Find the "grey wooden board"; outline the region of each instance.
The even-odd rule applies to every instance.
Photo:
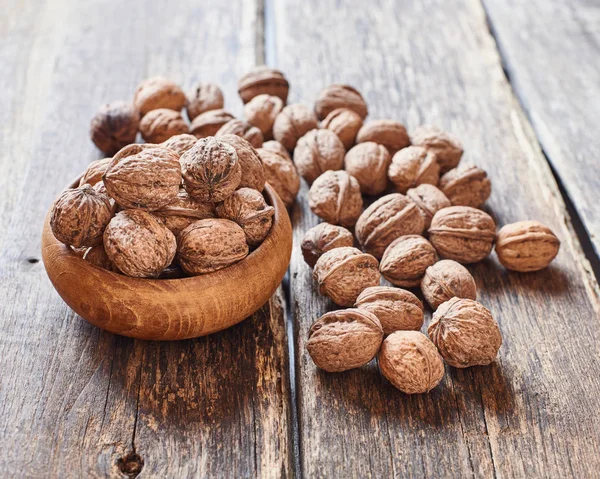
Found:
[[[240,115],[242,106],[236,91],[236,78],[258,61],[256,45],[262,43],[262,24],[254,1],[202,2],[119,2],[62,0],[3,2],[0,19],[0,190],[4,199],[0,205],[0,466],[2,477],[123,477],[122,469],[134,476],[141,469],[142,477],[289,476],[289,395],[283,314],[278,297],[247,321],[227,331],[205,338],[168,344],[136,341],[102,332],[75,316],[55,293],[39,261],[42,220],[58,192],[99,155],[88,138],[89,119],[104,101],[131,98],[137,83],[149,75],[167,75],[188,88],[198,80],[215,81],[225,88],[227,108]]]
[[[357,86],[365,95],[373,118],[393,118],[405,122],[411,130],[423,122],[434,122],[458,135],[466,145],[465,163],[475,163],[488,170],[494,189],[488,208],[500,225],[533,217],[551,226],[564,243],[556,262],[546,271],[528,275],[506,272],[493,256],[471,269],[480,288],[479,299],[493,311],[501,326],[505,342],[495,365],[462,370],[449,368],[441,386],[426,396],[408,397],[393,389],[378,373],[376,364],[342,374],[319,373],[304,350],[310,324],[334,305],[315,294],[309,268],[303,263],[298,246],[305,230],[319,221],[308,209],[305,186],[293,215],[296,247],[291,264],[292,306],[295,327],[301,467],[305,477],[595,477],[600,467],[600,415],[600,381],[594,372],[600,365],[600,330],[598,288],[573,233],[560,193],[533,132],[504,75],[496,46],[489,32],[483,7],[477,0],[376,1],[288,0],[273,2],[275,52],[266,57],[291,76],[291,100],[311,104],[321,88],[336,81]]]
[[[600,3],[593,0],[550,1],[542,0],[484,0],[485,6],[513,87],[529,117],[543,149],[573,202],[595,249],[596,255],[600,257],[600,211],[598,207],[598,196],[600,189],[600,162],[597,155],[600,145],[598,130],[600,123]]]

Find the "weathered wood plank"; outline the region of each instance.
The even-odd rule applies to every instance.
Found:
[[[556,262],[548,270],[528,275],[505,272],[494,256],[471,269],[480,288],[479,298],[498,318],[505,339],[498,362],[490,367],[461,370],[449,369],[443,383],[428,396],[405,397],[378,375],[376,364],[338,375],[317,371],[304,349],[310,323],[334,305],[315,294],[309,268],[304,264],[298,246],[304,231],[319,221],[308,209],[305,186],[294,214],[296,246],[291,264],[292,306],[295,318],[301,468],[306,477],[593,477],[599,469],[600,419],[594,412],[600,407],[600,382],[593,372],[600,364],[600,330],[598,289],[574,235],[556,185],[535,138],[503,74],[499,54],[487,28],[484,11],[478,0],[376,1],[286,0],[272,3],[276,19],[274,64],[288,73],[292,84],[291,101],[312,102],[321,88],[336,81],[356,85],[367,97],[372,117],[401,119],[412,129],[421,123],[437,123],[461,137],[466,147],[465,163],[477,163],[488,171],[495,186],[489,206],[499,225],[531,217],[549,224],[564,242]]]
[[[285,333],[279,296],[246,322],[215,336],[167,344],[135,341],[102,332],[73,315],[52,289],[39,260],[41,224],[48,208],[60,189],[98,155],[88,138],[89,118],[103,101],[131,97],[137,82],[149,75],[163,74],[189,87],[198,80],[212,80],[224,86],[227,108],[241,114],[241,101],[236,97],[236,78],[256,62],[256,43],[262,35],[255,1],[211,2],[180,1],[172,12],[165,15],[163,2],[145,2],[143,10],[117,2],[63,0],[47,2],[18,1],[3,1],[0,23],[0,57],[3,67],[0,98],[0,190],[6,200],[0,206],[0,297],[0,469],[5,477],[123,477],[123,470],[133,477],[142,469],[148,477],[290,476],[288,436],[289,396]]]
[[[572,0],[565,2],[501,0],[483,0],[512,85],[525,109],[545,152],[573,202],[591,239],[596,255],[600,258],[600,212],[597,205],[600,186],[600,170],[597,157],[600,141],[597,134],[597,127],[600,123],[600,25],[600,4],[589,0]]]

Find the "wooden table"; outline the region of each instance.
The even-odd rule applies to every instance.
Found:
[[[598,165],[600,110],[600,9],[596,0],[370,0],[246,0],[113,2],[106,0],[2,0],[0,22],[0,358],[0,470],[3,477],[359,477],[600,477],[600,298],[598,284],[600,241],[600,169]],[[297,245],[305,230],[318,222],[307,207],[305,186],[293,211],[295,248],[285,289],[253,317],[232,329],[208,337],[172,343],[144,342],[108,334],[87,324],[70,311],[51,287],[40,261],[40,234],[44,213],[63,186],[99,154],[88,139],[88,121],[101,102],[129,98],[140,79],[160,73],[189,86],[202,79],[223,85],[228,110],[241,115],[235,80],[254,64],[265,62],[283,70],[292,82],[290,101],[311,103],[322,86],[339,81],[357,86],[366,96],[373,118],[395,118],[412,128],[424,122],[436,123],[457,134],[466,146],[465,160],[486,168],[495,187],[488,207],[500,225],[530,217],[548,224],[563,241],[559,257],[548,270],[532,274],[508,273],[493,256],[471,269],[480,288],[480,300],[496,314],[505,339],[499,358],[492,366],[460,370],[449,368],[441,385],[428,395],[409,397],[398,392],[378,374],[376,363],[340,375],[318,372],[304,350],[310,323],[333,305],[316,294]]]

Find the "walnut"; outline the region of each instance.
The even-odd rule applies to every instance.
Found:
[[[380,272],[387,280],[396,285],[406,287],[418,286],[427,268],[435,263],[437,259],[437,255],[435,250],[431,243],[421,236],[417,235],[406,235],[398,238],[391,243],[385,251],[380,264]]]
[[[110,155],[114,153],[123,147],[135,141],[138,129],[139,119],[139,113],[132,104],[120,101],[116,101],[102,106],[91,121],[90,128],[90,136],[95,145],[103,152]]]
[[[234,116],[222,109],[218,109],[216,110],[210,110],[197,116],[192,122],[190,126],[190,133],[199,138],[204,138],[215,135],[221,127],[234,118]]]
[[[188,117],[192,122],[199,115],[208,111],[222,109],[224,106],[224,96],[219,86],[211,83],[200,83],[192,90],[187,94],[187,104],[186,108]]]
[[[466,264],[480,261],[489,255],[492,249],[495,237],[495,222],[487,213],[474,208],[463,206],[453,206],[439,210],[434,216],[429,231],[429,238],[438,253],[442,258],[451,259]]]
[[[309,131],[318,127],[317,119],[313,112],[304,105],[298,104],[293,104],[285,107],[277,116],[273,125],[273,137],[282,144],[287,150],[292,151],[295,147],[298,140]]]
[[[459,163],[463,153],[463,149],[462,145],[458,139],[435,126],[429,125],[424,125],[417,128],[414,132],[411,138],[413,145],[423,147],[429,150],[436,155],[437,161],[440,167],[440,173],[444,173],[457,166]]]
[[[422,184],[407,191],[406,196],[416,203],[419,208],[424,220],[425,230],[429,228],[432,219],[435,213],[441,209],[451,206],[450,200],[435,186],[428,184]]]
[[[522,221],[506,225],[499,230],[496,239],[496,251],[499,260],[507,269],[520,272],[528,272],[537,271],[547,267],[558,254],[560,246],[560,241],[548,227],[536,221]]]
[[[309,207],[315,214],[331,224],[338,224],[345,227],[353,227],[362,211],[363,202],[358,181],[346,172],[342,170],[340,171],[327,171],[320,176],[315,180],[308,193]]]
[[[176,251],[176,240],[171,231],[152,215],[142,210],[131,209],[119,212],[111,220],[104,233],[104,247],[109,259],[119,271],[128,276],[147,278],[155,278],[172,262]]]
[[[183,118],[180,112],[165,108],[161,108],[149,111],[140,121],[139,127],[142,137],[146,142],[155,143],[160,143],[165,141],[173,136],[188,133],[189,129],[187,124]]]
[[[50,223],[53,234],[62,243],[78,248],[84,246],[94,246],[102,242],[102,235],[111,218],[113,213],[108,196],[101,194],[88,184],[85,184],[76,188],[71,188],[63,191],[53,206]]]
[[[238,135],[228,134],[219,137],[219,140],[232,146],[236,151],[241,169],[241,181],[238,188],[246,187],[254,189],[262,192],[264,188],[266,180],[263,162],[255,148],[246,140]]]
[[[345,150],[341,141],[336,134],[328,130],[320,129],[315,129],[310,131],[298,140],[294,154],[294,162],[300,175],[304,177],[307,182],[311,183],[324,172],[328,170],[339,170],[343,167]]]
[[[333,111],[340,108],[347,108],[357,113],[363,119],[368,115],[368,108],[361,94],[354,88],[348,85],[332,84],[322,90],[319,94],[315,103],[315,111],[319,119],[322,120],[325,118]]]
[[[343,227],[326,223],[321,223],[306,232],[301,243],[301,249],[306,262],[312,269],[316,262],[323,253],[338,247],[348,247],[353,246],[354,242],[352,233]]]
[[[263,136],[261,131],[256,127],[244,121],[236,119],[232,119],[221,127],[214,136],[219,137],[230,134],[233,134],[243,138],[249,142],[254,148],[261,148],[263,141]]]
[[[257,150],[264,166],[266,179],[284,203],[287,208],[291,207],[300,189],[300,178],[292,161],[285,157],[272,151],[261,148]]]
[[[111,216],[112,216],[117,212],[118,208],[118,206],[113,198],[110,197],[106,188],[103,181],[101,181],[93,185],[94,191],[95,190],[99,193],[105,196],[109,199],[109,203],[111,207]]]
[[[95,266],[108,271],[114,272],[118,272],[118,270],[111,261],[108,256],[106,252],[103,244],[102,243],[87,249],[83,257],[84,260]]]
[[[161,77],[154,77],[145,80],[139,84],[134,95],[134,104],[142,116],[152,110],[162,108],[166,108],[180,112],[186,103],[186,98],[184,93],[178,85],[171,81]]]
[[[347,108],[339,108],[330,112],[321,123],[321,127],[333,131],[340,138],[346,150],[349,150],[354,144],[358,132],[363,124],[363,119],[359,114]]]
[[[421,281],[421,288],[423,295],[433,310],[435,310],[443,303],[454,297],[471,299],[475,300],[477,291],[475,281],[472,276],[466,268],[460,264],[452,260],[441,260],[426,269],[425,273]]]
[[[374,142],[385,147],[392,156],[399,150],[410,146],[410,140],[405,127],[399,122],[392,120],[371,120],[363,125],[358,132],[356,139],[357,143]]]
[[[404,235],[421,234],[425,225],[417,205],[404,195],[395,193],[384,196],[376,201],[363,212],[356,223],[355,233],[359,242],[365,250],[376,257],[381,258],[386,248],[397,238]]]
[[[450,365],[459,368],[489,364],[494,361],[502,342],[502,337],[498,325],[487,308],[474,300],[454,297],[438,307],[428,328],[428,334],[446,362]]]
[[[310,329],[306,349],[317,367],[329,372],[340,372],[360,367],[373,359],[380,347],[383,339],[383,331],[378,319],[372,314],[367,311],[355,309],[344,309],[346,310],[328,312],[316,321]]]
[[[124,153],[120,152],[114,157],[103,176],[103,180],[109,195],[123,208],[138,208],[152,211],[160,208],[170,203],[176,199],[181,182],[181,169],[178,155],[170,150],[158,147],[136,149],[131,145],[130,151],[139,151],[135,154],[123,157]]]
[[[255,97],[244,106],[244,113],[248,123],[260,129],[265,139],[271,139],[273,136],[273,125],[276,117],[282,110],[284,106],[283,101],[279,97],[266,94],[262,94]]]
[[[380,275],[378,268],[378,262],[376,258],[353,247],[339,247],[326,252],[317,260],[313,273],[313,277],[317,281],[320,294],[328,296],[332,301],[341,306],[352,306],[361,292],[368,287],[379,285]]]
[[[359,295],[354,306],[359,309],[368,311],[374,314],[379,319],[384,331],[386,335],[398,330],[420,330],[423,324],[424,318],[424,309],[420,300],[411,292],[403,289],[386,286],[374,286],[366,289]]]
[[[159,146],[172,150],[180,156],[192,147],[196,143],[197,139],[194,135],[185,133],[183,134],[175,135],[160,144]]]
[[[131,144],[126,146],[120,150],[113,156],[112,160],[114,161],[121,160],[127,157],[136,155],[141,152],[145,150],[157,148],[164,148],[157,144],[148,143],[144,143],[140,144],[136,143],[137,144]]]
[[[389,152],[384,146],[371,142],[359,143],[348,151],[345,157],[345,169],[348,173],[356,178],[360,186],[362,193],[368,195],[378,195],[385,191],[387,184],[387,172],[391,159]]]
[[[193,275],[204,274],[220,270],[240,261],[246,257],[249,250],[246,241],[246,236],[242,228],[234,222],[226,219],[204,219],[193,223],[181,232],[177,251],[179,264],[186,273]]]
[[[423,334],[417,331],[395,331],[384,340],[378,355],[378,361],[381,372],[396,388],[407,394],[420,394],[429,392],[439,384],[443,377],[445,371],[443,361],[434,344]]]
[[[238,224],[243,230],[246,236],[247,243],[251,246],[257,246],[263,241],[270,231],[273,222],[274,208],[267,205],[265,200],[261,193],[256,190],[249,188],[242,188],[237,190],[229,197],[225,199],[222,203],[218,205],[216,210],[219,217],[231,220]]]
[[[287,159],[291,161],[292,159],[287,149],[279,142],[274,140],[269,140],[271,141],[264,142],[261,148],[267,150],[277,153]]]
[[[92,162],[88,167],[81,178],[79,186],[86,184],[93,186],[98,183],[102,181],[102,177],[108,166],[112,160],[112,158],[108,158],[100,159]]]
[[[264,94],[278,97],[286,104],[289,90],[289,83],[283,73],[277,70],[264,66],[257,66],[244,75],[238,82],[238,92],[242,100],[246,104],[256,96]]]
[[[240,183],[241,179],[241,166],[235,149],[230,145],[213,137],[208,137],[200,140],[180,158],[184,187],[193,198],[206,202],[220,202],[233,193]]]
[[[211,218],[215,216],[214,204],[196,200],[189,195],[186,190],[182,188],[174,201],[158,210],[154,211],[153,214],[162,221],[173,234],[177,237],[181,231],[194,222],[200,219]]]
[[[388,176],[390,180],[395,186],[397,191],[404,194],[411,188],[415,187],[421,184],[428,184],[437,185],[439,178],[439,166],[433,153],[421,147],[411,146],[398,151],[393,157],[388,172]]]
[[[485,171],[475,166],[460,166],[449,171],[442,176],[439,182],[439,188],[447,197],[453,205],[471,206],[477,208],[482,206],[487,200],[491,193],[491,183]]]

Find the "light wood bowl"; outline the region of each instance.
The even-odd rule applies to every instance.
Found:
[[[269,234],[260,246],[249,254],[245,259],[225,269],[205,275],[178,279],[146,279],[134,278],[104,270],[88,263],[76,255],[71,248],[61,243],[54,237],[49,224],[50,211],[46,218],[42,238],[42,257],[49,278],[62,299],[79,315],[94,325],[111,332],[135,338],[153,340],[174,340],[191,338],[210,334],[235,325],[254,313],[270,299],[283,279],[290,261],[292,246],[292,228],[285,206],[272,188],[268,184],[264,191],[267,202],[275,208],[273,225]]]

